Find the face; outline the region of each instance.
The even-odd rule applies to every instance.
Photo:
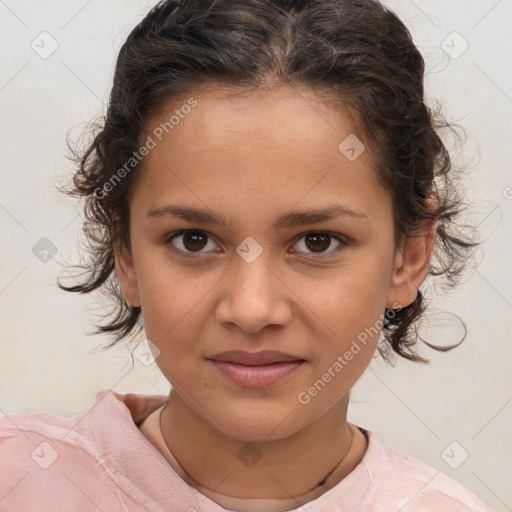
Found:
[[[279,439],[299,431],[318,419],[345,397],[367,366],[375,350],[385,308],[409,304],[426,268],[421,256],[405,258],[394,249],[391,197],[378,183],[368,148],[354,160],[352,152],[341,152],[338,145],[355,131],[346,116],[326,106],[311,90],[278,86],[269,91],[233,96],[220,89],[190,95],[198,102],[192,109],[170,104],[147,124],[153,142],[129,195],[131,252],[116,252],[116,269],[127,301],[141,307],[146,337],[159,348],[158,365],[183,403],[212,427],[240,440]],[[179,122],[159,133],[176,109],[180,109]]]

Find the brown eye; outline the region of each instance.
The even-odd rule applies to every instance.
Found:
[[[301,246],[298,252],[305,252],[318,257],[331,256],[350,244],[345,238],[337,234],[325,232],[309,232],[302,236],[295,246]],[[180,232],[174,233],[168,237],[165,243],[173,245],[178,251],[188,255],[200,255],[209,252],[215,252],[215,246],[217,245],[207,233],[202,231],[189,230],[185,230]],[[336,244],[334,248],[329,250],[333,243],[333,240]]]
[[[209,236],[205,232],[197,231],[183,231],[183,232],[175,234],[168,239],[166,243],[171,243],[175,247],[181,251],[187,253],[194,253],[207,252],[202,250],[207,247],[209,242],[214,245]]]
[[[323,232],[311,232],[304,235],[295,246],[303,246],[299,252],[310,252],[310,254],[315,254],[321,257],[333,254],[337,252],[348,244],[344,239],[344,238],[339,235]],[[328,250],[334,240],[337,244],[334,249]]]
[[[310,249],[314,251],[322,252],[329,248],[331,242],[329,235],[319,234],[313,234],[305,237],[306,242],[306,246]]]

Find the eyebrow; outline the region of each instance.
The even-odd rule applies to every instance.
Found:
[[[305,224],[309,224],[332,220],[338,218],[349,217],[357,220],[368,221],[367,215],[360,211],[351,209],[339,204],[333,204],[323,208],[304,211],[295,211],[289,212],[277,218],[271,228],[273,230],[281,228],[289,228]],[[146,213],[146,217],[156,219],[171,217],[177,217],[189,222],[217,225],[221,226],[230,231],[231,231],[231,226],[222,215],[216,214],[206,209],[188,207],[176,205],[166,205],[161,207],[149,209]]]

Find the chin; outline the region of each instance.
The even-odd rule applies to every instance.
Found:
[[[302,425],[297,425],[296,423],[300,416],[289,411],[282,407],[280,409],[273,411],[266,410],[258,411],[251,410],[249,414],[246,408],[241,410],[235,411],[226,410],[225,416],[221,418],[216,418],[217,426],[221,424],[225,432],[234,439],[245,442],[265,442],[279,440],[290,436],[299,431]]]

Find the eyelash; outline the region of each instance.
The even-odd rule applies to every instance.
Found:
[[[312,252],[306,254],[310,254],[317,258],[327,257],[338,253],[344,248],[350,245],[349,241],[344,237],[338,234],[325,231],[308,231],[308,232],[301,234],[294,245],[304,238],[309,235],[324,235],[334,239],[340,243],[338,247],[332,250],[323,252],[316,253]],[[205,231],[197,230],[182,230],[172,233],[166,238],[164,243],[167,245],[175,238],[185,234],[192,233],[206,235],[211,241],[212,237]],[[174,246],[172,247],[177,251],[193,258],[206,253],[196,252],[186,252]]]

